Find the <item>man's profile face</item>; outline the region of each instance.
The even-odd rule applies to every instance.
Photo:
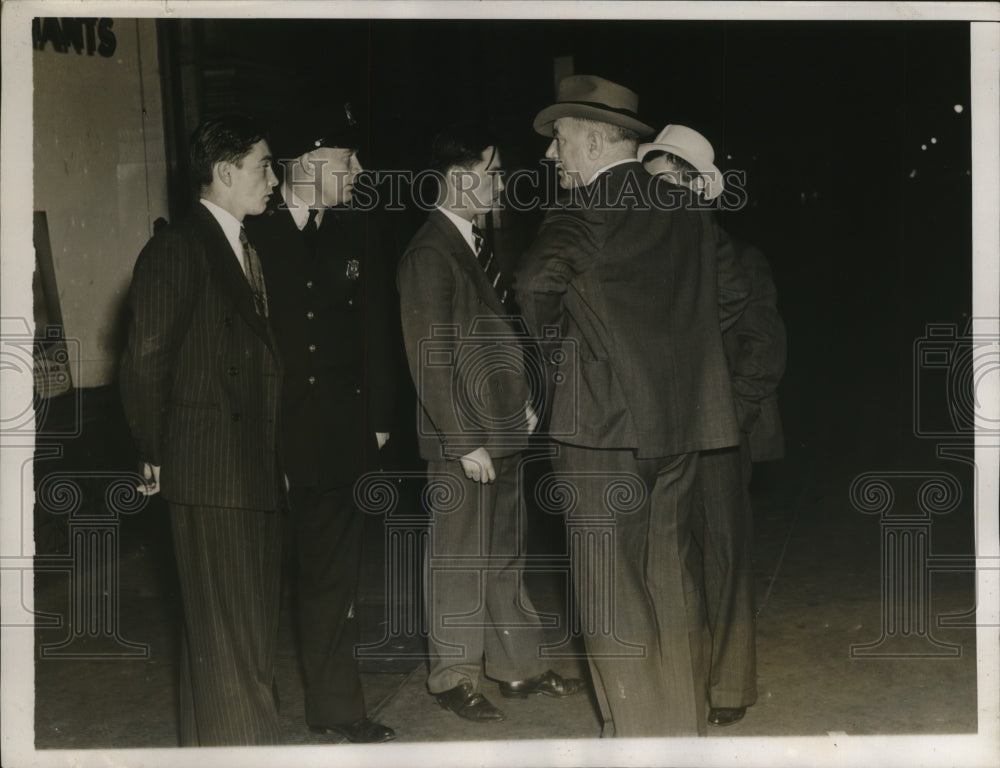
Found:
[[[242,159],[235,163],[228,164],[228,169],[234,209],[230,212],[240,220],[245,216],[263,213],[273,189],[278,182],[273,170],[271,152],[265,140],[259,140]]]
[[[349,203],[352,197],[356,177],[363,169],[357,157],[357,150],[349,148],[331,147],[323,147],[310,151],[303,159],[303,163],[314,179],[319,178],[318,188],[321,198],[322,207],[329,207]]]
[[[500,172],[502,166],[499,150],[493,145],[483,150],[479,161],[469,168],[454,168],[450,170],[452,177],[451,182],[456,190],[456,200],[457,212],[470,218],[475,215],[486,213],[497,205],[500,195],[504,188]]]
[[[670,160],[665,152],[650,153],[642,162],[646,170],[652,175],[658,175],[670,173],[675,173],[680,170],[677,165]]]
[[[703,176],[675,162],[664,152],[657,152],[648,154],[643,161],[644,168],[653,176],[662,176],[671,183],[687,187],[700,194],[704,192],[706,182]]]
[[[585,185],[590,175],[590,165],[586,149],[587,132],[581,124],[572,118],[563,117],[556,120],[553,125],[553,139],[545,155],[546,158],[555,160],[560,186],[564,189]]]

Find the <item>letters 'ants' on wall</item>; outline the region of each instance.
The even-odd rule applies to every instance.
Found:
[[[86,52],[87,56],[99,55],[106,58],[113,56],[117,47],[117,40],[112,29],[114,19],[106,18],[33,18],[32,23],[32,38],[34,50],[45,50],[50,42],[53,50],[60,53],[68,53],[72,47],[78,55]]]

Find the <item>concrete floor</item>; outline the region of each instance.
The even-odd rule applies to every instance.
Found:
[[[759,700],[743,721],[724,729],[710,728],[709,737],[893,734],[968,734],[977,731],[975,632],[970,627],[932,628],[928,635],[938,642],[954,644],[957,657],[918,656],[932,646],[908,650],[907,658],[852,658],[851,646],[880,640],[883,618],[880,572],[880,521],[853,509],[846,491],[856,468],[829,466],[821,473],[793,458],[761,469],[755,482],[755,569],[759,605],[758,646]],[[121,582],[118,637],[91,637],[72,647],[74,653],[129,652],[123,641],[148,648],[148,654],[102,661],[52,656],[71,628],[72,617],[67,617],[68,574],[38,573],[35,608],[68,618],[63,626],[37,629],[35,745],[37,749],[152,748],[176,746],[176,590],[172,582],[164,510],[155,504],[142,513],[147,518],[126,521],[120,530]],[[426,691],[421,639],[414,634],[390,638],[388,657],[363,662],[365,695],[374,716],[395,728],[400,742],[599,738],[601,725],[591,696],[504,702],[489,683],[484,692],[509,715],[503,724],[470,724],[440,709]],[[327,744],[333,740],[308,733],[303,720],[303,697],[290,618],[291,588],[282,615],[278,675],[283,730],[287,745]],[[930,616],[964,613],[974,607],[973,581],[969,573],[940,573],[931,577]],[[382,640],[386,626],[381,558],[366,557],[366,579],[360,607],[366,643]],[[933,552],[956,555],[970,552],[969,503],[933,523]],[[564,587],[552,575],[534,574],[527,585],[540,611],[562,613]],[[379,553],[383,531],[377,518],[371,518],[367,533],[369,551]],[[566,674],[582,674],[582,665],[575,659],[558,659],[552,666]],[[961,478],[964,465],[953,467]]]

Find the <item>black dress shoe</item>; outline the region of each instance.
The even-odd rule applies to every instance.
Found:
[[[477,722],[500,721],[505,719],[504,714],[494,706],[480,693],[474,692],[471,683],[465,682],[459,685],[435,696],[440,706],[453,712],[457,715],[466,719]]]
[[[378,743],[390,741],[395,739],[395,731],[391,728],[364,717],[351,724],[345,725],[315,726],[309,726],[310,731],[314,733],[337,735],[345,737],[352,743]]]
[[[506,698],[525,698],[529,695],[539,693],[550,696],[561,697],[572,695],[582,691],[585,684],[583,680],[578,678],[563,678],[551,669],[539,675],[524,681],[504,682],[499,683],[501,695]]]
[[[733,708],[723,708],[711,708],[708,717],[708,722],[713,725],[722,726],[729,725],[739,721],[743,718],[746,712],[747,707]]]

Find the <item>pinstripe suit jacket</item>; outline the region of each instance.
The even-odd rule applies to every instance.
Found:
[[[156,234],[138,256],[129,297],[131,313],[127,344],[120,366],[120,383],[123,405],[141,459],[161,466],[161,492],[169,502],[202,506],[273,510],[279,505],[280,488],[276,454],[276,435],[281,374],[280,363],[267,322],[256,314],[248,282],[219,224],[204,206],[198,204],[191,217]]]

